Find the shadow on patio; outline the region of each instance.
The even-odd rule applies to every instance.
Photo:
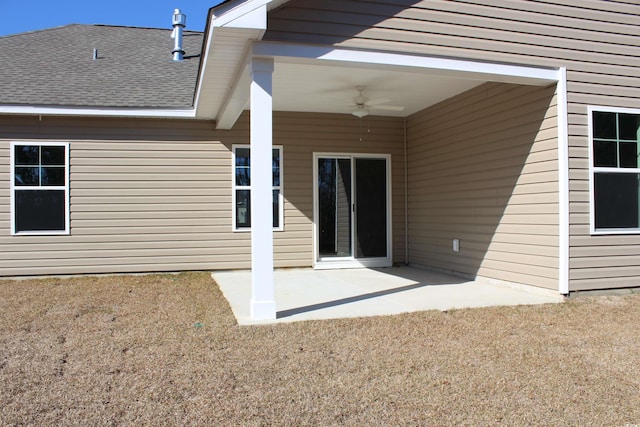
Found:
[[[383,315],[390,315],[417,311],[507,305],[538,304],[560,302],[563,298],[556,292],[533,288],[518,288],[477,281],[471,281],[437,272],[409,267],[393,267],[377,269],[319,270],[307,269],[284,269],[275,271],[275,300],[278,308],[276,321],[254,321],[250,318],[249,303],[251,296],[251,271],[231,271],[213,272],[212,276],[228,301],[239,324],[256,324]]]

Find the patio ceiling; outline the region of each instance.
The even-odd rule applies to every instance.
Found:
[[[256,56],[274,57],[273,92],[273,107],[275,111],[310,112],[351,114],[353,99],[358,95],[357,86],[365,86],[364,95],[372,101],[383,99],[389,100],[383,104],[405,107],[400,111],[374,109],[371,113],[376,115],[407,116],[436,103],[483,83],[482,76],[472,79],[446,75],[440,69],[427,72],[423,69],[377,65],[359,61],[327,61],[314,56],[301,57],[295,54],[274,55],[261,53]],[[249,64],[266,30],[266,5],[240,12],[232,11],[212,20],[195,102],[197,118],[215,119],[219,128],[231,128],[243,110],[249,109]]]
[[[400,106],[405,108],[400,111],[387,110],[374,108],[370,111],[372,115],[404,117],[417,112],[429,106],[483,83],[484,81],[441,76],[432,73],[411,71],[352,64],[348,65],[330,65],[317,61],[290,62],[276,59],[273,83],[273,102],[275,111],[311,112],[350,114],[353,109],[354,98],[358,95],[357,86],[364,86],[364,95],[372,101],[387,100],[381,106]]]

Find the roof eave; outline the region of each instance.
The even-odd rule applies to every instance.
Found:
[[[192,108],[177,108],[173,109],[157,108],[130,108],[108,107],[88,107],[66,106],[28,105],[0,105],[0,115],[52,116],[106,117],[135,118],[152,118],[195,119],[195,110]]]
[[[252,42],[261,40],[267,28],[267,12],[287,2],[282,0],[246,0],[244,1],[230,1],[212,9],[205,35],[202,62],[198,76],[194,105],[197,118],[215,120],[218,128],[228,129],[232,127],[247,103],[246,93],[242,89],[247,60]]]

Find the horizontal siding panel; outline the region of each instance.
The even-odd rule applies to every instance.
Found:
[[[110,241],[116,239],[105,239],[99,243],[91,242],[73,242],[52,242],[50,238],[38,245],[39,251],[34,251],[33,243],[20,243],[22,237],[17,238],[16,242],[11,245],[4,245],[0,251],[8,253],[3,255],[3,259],[27,259],[25,257],[32,257],[32,253],[38,253],[40,257],[45,258],[65,257],[73,253],[79,253],[79,258],[86,257],[99,257],[103,252],[105,256],[110,253],[121,251],[132,253],[136,251],[170,251],[176,249],[200,251],[217,250],[229,248],[229,253],[241,253],[246,254],[250,244],[250,240],[244,241],[233,239],[215,241],[191,239],[187,240],[166,240],[166,235],[161,237],[165,240],[143,240],[144,236],[138,236],[129,240],[121,239]],[[82,253],[93,254],[95,255],[86,255]],[[126,248],[124,247],[123,243],[126,243]]]
[[[553,41],[562,38],[587,42],[606,43],[620,45],[634,45],[633,30],[628,34],[612,34],[604,41],[580,20],[572,18],[547,17],[535,19],[535,15],[531,16],[531,22],[519,21],[516,13],[508,14],[502,9],[499,14],[504,18],[511,18],[510,33],[523,36],[515,41],[529,43],[531,35],[536,36],[543,30],[549,40]],[[485,4],[480,7],[469,7],[465,13],[460,13],[460,7],[453,2],[430,2],[423,8],[416,8],[393,13],[395,18],[379,24],[404,29],[411,29],[399,23],[393,26],[394,21],[404,20],[417,23],[413,31],[421,31],[425,29],[421,22],[430,21],[436,23],[481,29],[504,31],[504,27],[500,27],[500,21],[495,19],[496,15],[487,13]],[[379,19],[371,15],[356,14],[361,11],[357,6],[338,2],[325,2],[324,6],[330,10],[307,10],[307,21],[314,20],[321,22],[326,21],[354,25],[358,24],[363,27],[369,22]],[[271,20],[275,26],[286,25],[286,20],[292,20],[297,18],[302,11],[291,8],[286,8],[278,14],[278,20]],[[618,26],[600,22],[601,30],[620,31]],[[381,14],[383,5],[376,9]],[[575,29],[569,26],[575,24]]]
[[[547,260],[547,263],[533,264],[531,262],[532,256],[527,257],[516,257],[516,261],[505,261],[504,259],[496,260],[486,260],[482,265],[479,271],[479,275],[484,276],[483,270],[503,271],[510,276],[514,274],[525,274],[540,278],[547,278],[557,281],[557,258],[552,257],[542,258],[537,258],[543,261]],[[519,263],[517,260],[518,258],[522,258]],[[533,281],[531,285],[536,286],[534,281]]]
[[[171,203],[145,204],[141,203],[119,204],[110,203],[100,204],[73,204],[72,209],[76,218],[82,218],[80,215],[84,214],[88,216],[95,213],[108,215],[110,217],[114,218],[120,215],[134,214],[139,215],[147,215],[155,213],[162,214],[169,214],[173,215],[176,211],[184,213],[192,214],[191,211],[215,212],[218,211],[229,212],[224,206],[221,206],[223,202],[228,203],[227,197],[220,200],[220,203],[203,203],[201,199],[191,204],[185,203],[180,204],[176,203]]]
[[[589,41],[573,40],[569,43],[564,39],[538,34],[534,38],[526,34],[518,34],[510,29],[484,29],[477,27],[456,26],[449,23],[443,24],[430,20],[427,26],[424,21],[392,18],[385,20],[383,25],[360,29],[357,38],[420,45],[434,45],[488,52],[504,52],[519,54],[521,46],[527,45],[527,55],[543,58],[563,59],[572,56],[578,51],[581,59],[593,63],[612,64],[638,66],[640,60],[630,57],[636,49],[633,45],[601,44],[595,44]],[[288,26],[291,31],[298,33],[309,33],[327,31],[334,36],[347,38],[352,35],[353,24],[318,23],[307,21],[294,24],[290,22]]]
[[[495,270],[487,268],[480,272],[479,276],[482,277],[491,278],[508,282],[517,283],[524,283],[529,282],[533,284],[533,286],[554,290],[558,290],[559,287],[557,278],[537,276],[532,275],[528,270],[526,273],[516,271],[512,272],[506,272],[502,270]]]
[[[3,276],[31,276],[54,275],[81,274],[87,274],[88,269],[94,274],[130,273],[151,272],[165,272],[207,270],[224,270],[245,269],[250,268],[250,261],[246,260],[241,260],[227,261],[218,263],[209,261],[203,262],[190,262],[187,260],[177,260],[173,262],[158,264],[154,263],[120,264],[116,265],[99,263],[90,263],[86,265],[44,266],[20,266],[0,267]]]
[[[523,224],[512,224],[500,223],[499,227],[493,224],[489,225],[474,222],[466,223],[458,223],[447,221],[445,217],[441,221],[436,221],[415,225],[412,229],[411,235],[415,232],[416,237],[419,235],[429,236],[428,232],[431,228],[448,227],[452,237],[454,237],[468,233],[493,233],[497,232],[511,234],[518,234],[524,237],[533,234],[552,236],[557,235],[557,225],[551,224],[536,224],[530,227],[524,227]]]
[[[177,260],[181,257],[209,257],[208,260],[215,259],[226,260],[230,257],[239,256],[242,258],[247,256],[247,252],[245,247],[220,247],[216,248],[208,247],[187,248],[181,247],[168,246],[163,248],[137,249],[126,249],[122,248],[111,250],[104,249],[94,250],[80,250],[78,251],[65,249],[52,253],[48,251],[32,251],[16,253],[8,253],[3,258],[4,266],[9,265],[12,260],[18,264],[31,261],[46,260],[64,265],[74,265],[66,263],[84,263],[85,258],[91,260],[90,262],[95,262],[100,259],[113,259],[118,260],[127,259],[134,260],[142,258],[173,257]]]
[[[83,206],[85,211],[89,210],[94,211],[105,205],[121,205],[125,207],[143,203],[148,203],[152,206],[155,204],[163,204],[170,200],[176,204],[186,206],[204,202],[217,206],[216,210],[223,209],[225,204],[231,203],[232,198],[231,194],[217,196],[206,194],[196,194],[189,196],[181,196],[176,193],[169,192],[165,195],[151,196],[134,195],[122,196],[85,197],[75,196],[72,191],[71,202],[71,213],[76,212],[76,209],[83,209],[78,206]],[[117,206],[112,206],[111,209],[117,209]],[[154,208],[150,207],[147,210]]]
[[[117,153],[113,153],[113,157],[91,157],[89,152],[81,158],[74,145],[74,154],[79,157],[75,157],[71,165],[74,171],[98,172],[101,167],[111,171],[116,167],[125,169],[125,170],[138,167],[148,168],[157,167],[159,172],[163,171],[165,167],[176,168],[194,167],[200,169],[201,172],[209,172],[213,168],[226,168],[230,175],[232,166],[231,159],[231,152],[225,152],[223,156],[216,157],[204,156],[202,158],[184,157],[169,155],[165,157],[145,157],[142,151],[138,157],[121,157]],[[112,158],[118,158],[117,166],[114,166]],[[203,150],[204,155],[209,153]]]
[[[97,221],[103,221],[107,220],[112,221],[116,224],[122,224],[124,220],[128,224],[135,224],[135,221],[142,222],[147,221],[150,226],[154,220],[162,222],[171,221],[179,224],[188,222],[192,223],[195,221],[199,224],[204,224],[208,221],[214,220],[216,222],[220,220],[228,220],[231,225],[231,218],[228,211],[220,209],[216,210],[190,210],[166,211],[119,212],[112,211],[107,213],[103,212],[97,210],[93,212],[72,212],[72,218],[75,226],[81,226],[88,223],[95,226]]]
[[[592,246],[596,250],[602,247],[604,251],[608,247],[619,247],[623,250],[633,250],[634,247],[640,245],[640,235],[603,235],[591,236],[587,233],[583,235],[577,235],[575,234],[571,236],[571,245],[572,249],[575,247],[587,247]]]
[[[614,285],[615,281],[620,278],[628,278],[635,277],[636,282],[640,283],[640,279],[637,273],[638,269],[638,265],[632,266],[623,266],[611,267],[611,266],[596,268],[575,268],[571,270],[571,279],[581,280],[582,279],[586,280],[593,279],[610,279],[611,284],[606,286],[606,281],[602,281],[602,284],[609,288],[614,288],[619,287]]]
[[[250,267],[251,232],[232,232],[232,172],[231,145],[249,142],[248,115],[244,114],[232,131],[216,132],[209,123],[181,121],[107,119],[71,120],[64,118],[47,118],[42,122],[28,118],[17,118],[12,124],[0,117],[0,159],[7,159],[9,141],[19,137],[70,141],[71,205],[71,234],[64,236],[9,236],[8,194],[0,195],[0,215],[4,206],[5,212],[0,224],[5,230],[4,236],[0,235],[0,276],[24,275],[164,271],[196,269],[230,269]],[[393,155],[394,251],[399,260],[404,259],[404,214],[403,120],[394,118],[377,119],[365,147],[358,140],[358,130],[351,115],[324,114],[276,113],[274,134],[285,133],[290,139],[277,142],[284,145],[284,165],[283,170],[285,220],[284,231],[274,231],[274,262],[276,267],[310,267],[313,261],[312,220],[313,215],[312,160],[314,151],[369,152]],[[0,168],[0,180],[9,173],[7,160],[5,172]]]
[[[65,267],[84,266],[91,269],[95,265],[112,266],[115,272],[120,266],[142,264],[179,264],[180,262],[193,263],[212,263],[214,260],[219,263],[234,262],[242,258],[235,254],[221,254],[214,257],[211,255],[192,254],[178,255],[174,253],[168,256],[145,256],[144,254],[140,256],[126,256],[110,257],[98,256],[91,258],[40,258],[36,260],[23,259],[22,261],[10,260],[0,260],[0,271],[9,268],[24,267],[33,265],[35,260],[41,263],[49,262],[53,264],[57,267]]]
[[[609,254],[605,257],[603,253],[596,256],[585,256],[572,260],[572,268],[577,269],[595,268],[604,267],[629,267],[638,268],[640,265],[640,254],[629,254],[630,250],[626,255],[615,255]]]
[[[452,234],[447,230],[429,230],[429,233],[418,232],[414,235],[412,234],[409,239],[409,245],[416,250],[428,251],[431,245],[438,248],[433,250],[441,250],[440,248],[447,248],[446,252],[450,254],[452,243]],[[490,236],[478,229],[465,233],[465,237],[460,239],[461,242],[467,242],[477,247],[487,248],[488,246],[500,243],[523,244],[522,234],[501,232],[499,235]],[[536,234],[527,237],[526,241],[526,245],[554,248],[558,246],[558,235],[548,235]],[[430,245],[422,245],[422,241],[428,241]]]
[[[200,150],[184,150],[180,149],[147,151],[143,148],[135,150],[125,150],[120,147],[112,150],[98,149],[81,149],[79,143],[72,140],[71,145],[74,151],[78,150],[77,153],[78,157],[71,160],[72,167],[77,164],[82,165],[92,164],[90,163],[95,160],[97,165],[114,164],[110,159],[116,159],[131,163],[138,163],[142,160],[149,159],[153,162],[172,162],[172,164],[181,164],[192,161],[196,162],[201,161],[217,162],[222,163],[223,158],[231,166],[231,150],[217,151],[210,151],[205,149],[202,145]],[[215,146],[216,142],[211,140],[210,145]],[[248,143],[248,141],[243,140],[242,144]],[[194,157],[194,153],[198,155]]]
[[[139,182],[154,181],[195,181],[208,182],[223,181],[230,182],[229,175],[224,173],[214,174],[200,173],[202,174],[192,173],[187,173],[175,171],[171,173],[147,173],[143,172],[129,173],[120,173],[116,172],[110,173],[98,173],[78,172],[77,176],[86,181],[106,181],[116,183],[120,181],[130,182],[131,181]],[[75,174],[77,172],[71,171]]]
[[[175,203],[185,203],[203,201],[202,196],[217,197],[231,197],[231,190],[228,185],[226,188],[220,187],[201,188],[193,187],[188,183],[183,188],[168,185],[165,189],[161,185],[147,189],[143,188],[128,188],[127,186],[120,188],[114,185],[109,188],[97,188],[92,190],[91,188],[75,188],[72,184],[71,193],[71,198],[75,201],[81,201],[86,204],[117,203],[119,202],[129,204],[140,202],[148,202],[151,200],[157,200],[157,203],[166,203],[168,199]]]
[[[113,180],[122,180],[121,176],[125,177],[142,175],[154,177],[157,176],[161,179],[176,179],[176,175],[203,177],[209,178],[220,176],[220,179],[224,179],[228,180],[231,173],[231,168],[229,164],[227,168],[215,168],[210,165],[205,165],[199,166],[190,164],[180,165],[167,164],[161,165],[136,165],[126,166],[120,164],[107,166],[97,165],[90,165],[84,166],[72,165],[73,174],[83,174],[87,177],[94,175],[109,177]],[[140,163],[143,163],[141,158]],[[150,178],[155,180],[156,178]]]
[[[573,19],[579,18],[585,21],[590,22],[596,21],[603,22],[608,22],[632,26],[638,21],[634,19],[638,17],[638,8],[630,4],[626,4],[619,2],[604,2],[596,0],[574,0],[561,4],[556,1],[548,1],[538,0],[535,2],[528,2],[524,3],[517,0],[501,0],[493,2],[492,10],[496,11],[499,17],[502,9],[539,14],[544,17],[549,15],[566,18]],[[487,4],[479,1],[460,0],[459,3],[465,3],[485,6]],[[593,11],[600,12],[594,17]],[[630,27],[628,31],[634,31]]]
[[[411,117],[408,124],[409,150],[409,254],[411,263],[476,275],[558,289],[558,221],[557,131],[555,127],[555,96],[553,88],[532,88],[503,84],[486,84],[443,102]],[[461,240],[461,253],[453,253],[451,247],[453,237]]]
[[[618,277],[612,278],[608,277],[604,278],[589,278],[591,277],[584,278],[572,277],[571,282],[573,291],[584,291],[598,289],[634,288],[640,287],[640,282],[637,275],[627,277]]]

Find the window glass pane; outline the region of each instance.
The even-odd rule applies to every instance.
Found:
[[[250,168],[248,167],[243,167],[237,166],[235,171],[236,175],[236,185],[239,186],[250,186]]]
[[[30,231],[65,231],[65,190],[15,190],[15,208],[16,212],[15,223],[15,232]]]
[[[39,165],[39,146],[15,146],[15,165]]]
[[[40,167],[16,167],[14,177],[14,184],[17,186],[38,186],[40,181],[39,173]]]
[[[250,227],[251,223],[250,202],[250,190],[236,190],[236,228]]]
[[[274,228],[278,228],[280,223],[279,218],[279,211],[280,213],[279,204],[279,197],[280,191],[278,190],[273,190],[273,226]]]
[[[271,185],[276,186],[280,186],[280,160],[279,149],[273,149],[272,154],[272,172],[273,176],[272,178],[273,184]]]
[[[599,167],[617,167],[617,143],[609,141],[594,141],[594,166]]]
[[[41,167],[41,186],[65,186],[65,167]]]
[[[236,166],[250,166],[250,149],[248,148],[236,148],[235,155],[235,162]]]
[[[619,142],[620,152],[620,167],[627,168],[638,168],[638,148],[636,142]]]
[[[41,146],[41,165],[52,165],[65,166],[65,146]]]
[[[616,113],[604,112],[593,112],[593,116],[594,136],[596,138],[613,139],[617,139],[616,117]]]
[[[639,224],[638,195],[639,196],[638,174],[632,173],[594,173],[595,226],[597,229],[616,228],[638,228]]]
[[[619,138],[622,140],[626,140],[637,141],[640,137],[640,115],[630,114],[618,114],[619,132]]]

